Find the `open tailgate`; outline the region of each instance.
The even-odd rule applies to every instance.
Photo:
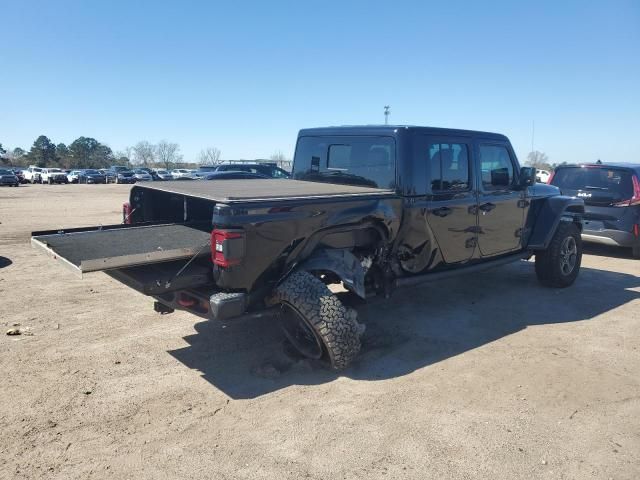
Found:
[[[159,224],[139,226],[131,225],[116,225],[49,231],[33,232],[31,242],[33,246],[43,249],[48,255],[59,261],[80,276],[84,273],[129,267],[188,258],[193,256],[210,254],[210,231],[201,224]]]

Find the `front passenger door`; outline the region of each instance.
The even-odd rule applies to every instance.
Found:
[[[517,250],[521,247],[521,235],[524,217],[523,210],[523,191],[518,188],[518,173],[512,152],[505,144],[481,143],[477,144],[479,177],[478,218],[479,233],[478,238],[481,255],[487,257],[506,253]]]

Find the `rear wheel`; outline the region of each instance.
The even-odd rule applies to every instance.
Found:
[[[275,289],[273,296],[269,300],[269,304],[280,305],[281,310],[279,318],[284,333],[293,346],[305,357],[324,360],[335,370],[345,369],[359,353],[361,328],[355,319],[355,312],[345,308],[340,301],[327,287],[322,281],[305,271],[298,271],[293,273]]]
[[[536,253],[535,262],[536,273],[539,281],[546,286],[563,288],[571,285],[575,280],[579,272],[582,254],[582,243],[579,229],[573,222],[561,222],[557,229],[551,242],[546,250]]]
[[[637,245],[632,247],[632,254],[633,258],[638,259],[640,259],[640,245]]]

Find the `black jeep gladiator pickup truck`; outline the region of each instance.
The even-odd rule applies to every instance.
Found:
[[[278,321],[290,342],[305,356],[324,360],[334,369],[344,368],[359,354],[361,329],[354,311],[346,308],[327,285],[341,283],[347,290],[364,299],[373,295],[389,296],[396,288],[444,278],[535,256],[536,277],[546,286],[567,287],[574,282],[581,264],[582,199],[560,195],[557,187],[535,183],[535,168],[520,167],[509,140],[503,135],[472,131],[406,126],[366,126],[306,129],[299,131],[291,179],[265,179],[155,183],[134,186],[123,209],[124,224],[33,233],[32,243],[78,273],[102,270],[129,286],[156,299],[155,309],[165,314],[179,308],[213,320],[227,320],[248,315],[266,315]]]

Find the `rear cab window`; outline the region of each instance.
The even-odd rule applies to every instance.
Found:
[[[295,156],[293,176],[295,179],[355,185],[389,189],[394,189],[396,184],[396,146],[393,137],[378,136],[304,136],[298,139]]]

